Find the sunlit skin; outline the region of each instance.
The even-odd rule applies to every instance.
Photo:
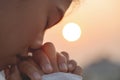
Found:
[[[18,67],[15,66],[16,63],[21,60],[17,57],[23,56],[27,56],[28,51],[31,49],[36,49],[41,48],[44,34],[45,30],[51,27],[57,23],[61,20],[65,12],[69,6],[71,2],[71,0],[51,0],[53,1],[47,0],[25,0],[27,1],[19,0],[10,0],[12,1],[6,0],[1,0],[0,3],[1,7],[0,5],[0,68],[1,70],[9,65],[15,65],[13,66],[12,66],[11,71],[15,73],[10,74],[9,71],[10,73],[9,69],[8,72],[9,78],[6,79],[11,80],[21,80],[19,74],[19,72]],[[42,66],[41,64],[37,65],[36,63],[39,63],[39,61],[42,61],[48,60],[49,65],[51,63],[49,62],[55,61],[49,59],[48,55],[46,55],[45,60],[42,60],[42,58],[36,57],[34,57],[34,59],[29,59],[24,62],[19,62],[18,66],[19,66],[20,71],[27,75],[32,79],[30,80],[39,80],[33,75],[29,75],[37,71],[41,71],[34,65],[41,66]],[[57,71],[55,69],[54,66],[52,66],[53,70],[52,70],[47,71],[43,69],[41,70],[43,73],[51,73],[52,71]],[[20,66],[29,66],[28,71],[24,70],[24,68]],[[61,71],[66,72],[65,67],[64,68],[60,68],[58,71],[60,70]],[[58,56],[54,55],[60,60],[58,61],[62,61],[60,57],[62,56]],[[39,49],[38,52],[35,52],[34,51],[33,56],[39,53]],[[69,61],[65,56],[63,60],[65,61]],[[35,60],[36,62],[32,60],[36,59],[36,58],[41,60]],[[43,62],[43,65],[47,63],[45,62]],[[58,65],[53,63],[53,64],[50,65],[53,65]],[[52,56],[50,55],[55,54],[53,53],[49,55]],[[75,69],[78,67],[75,65],[77,67],[73,68]],[[15,78],[14,76],[16,76],[16,79]],[[47,49],[45,48],[44,48],[42,49]],[[41,75],[41,73],[38,74]],[[28,64],[33,64],[31,65]],[[47,46],[49,46],[48,44]],[[55,52],[54,50],[53,52]],[[58,67],[59,69],[59,66]]]
[[[51,0],[53,1],[45,0],[34,0],[36,1],[30,0],[24,0],[26,1],[20,0],[11,0],[13,1],[5,0],[1,0],[0,3],[1,7],[0,5],[0,53],[2,53],[0,56],[0,67],[4,66],[2,65],[12,64],[16,63],[16,55],[23,54],[21,53],[26,53],[26,52],[29,46],[30,47],[36,49],[36,48],[40,48],[42,44],[43,38],[44,33],[47,28],[51,27],[56,24],[56,23],[60,21],[64,14],[66,9],[67,9],[71,2],[70,0]],[[54,19],[52,18],[53,16],[54,18]],[[6,59],[7,57],[7,61]]]
[[[21,73],[26,75],[32,80],[41,80],[41,76],[45,74],[49,74],[55,72],[66,72],[75,74],[80,75],[82,74],[82,70],[81,67],[78,66],[76,62],[77,61],[71,60],[70,61],[69,57],[68,53],[63,51],[63,52],[60,53],[56,52],[55,48],[53,44],[49,42],[48,42],[44,44],[39,50],[35,51],[33,57],[25,58],[27,59],[23,60],[19,63],[18,63],[17,67],[16,65],[14,65],[10,68],[6,68],[5,70],[6,78],[8,80],[22,80],[20,74],[21,71]],[[20,72],[18,71],[20,70]],[[14,77],[15,76],[17,77]]]

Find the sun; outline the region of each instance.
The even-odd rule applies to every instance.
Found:
[[[81,29],[79,25],[75,23],[67,23],[64,27],[62,32],[63,36],[66,40],[71,42],[75,41],[79,39],[81,35]]]

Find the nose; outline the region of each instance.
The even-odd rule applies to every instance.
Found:
[[[41,40],[35,40],[31,46],[30,48],[35,49],[37,49],[41,47],[43,41]]]
[[[35,39],[34,40],[30,46],[31,49],[38,49],[42,46],[43,40],[43,34],[39,34],[37,38]]]

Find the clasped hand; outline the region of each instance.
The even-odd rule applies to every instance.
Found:
[[[56,72],[60,72],[71,73],[79,75],[81,75],[82,69],[81,71],[81,67],[77,65],[76,61],[72,60],[69,59],[69,57],[68,53],[63,51],[63,52],[60,53],[56,52],[54,45],[52,43],[48,42],[49,43],[45,43],[40,49],[33,52],[32,55],[33,56],[28,56],[28,57],[20,61],[17,65],[13,65],[10,67],[5,69],[5,73],[6,77],[7,80],[23,80],[21,76],[21,74],[28,76],[30,79],[31,80],[41,80],[41,79],[43,75],[52,73]]]

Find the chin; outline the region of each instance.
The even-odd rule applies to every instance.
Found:
[[[6,57],[6,58],[1,60],[0,63],[0,71],[6,68],[10,65],[14,65],[18,63],[19,61],[19,59],[15,56],[11,56],[13,57]]]
[[[3,69],[7,68],[8,65],[2,65],[4,66],[0,66],[0,71],[5,70]]]

